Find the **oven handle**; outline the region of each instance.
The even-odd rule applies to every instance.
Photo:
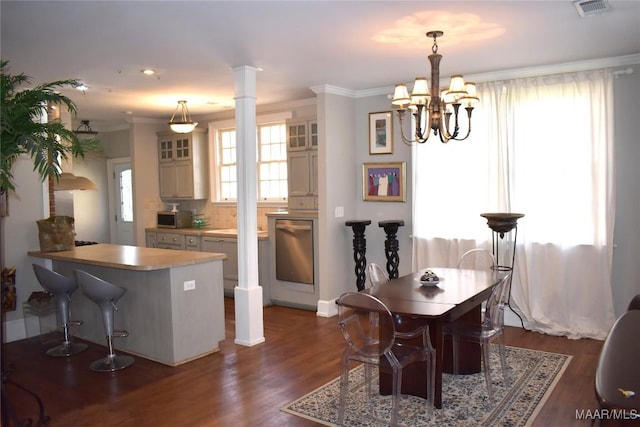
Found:
[[[274,227],[277,229],[292,231],[299,231],[301,230],[308,231],[312,230],[312,227],[310,226],[286,225],[278,225],[278,224]]]

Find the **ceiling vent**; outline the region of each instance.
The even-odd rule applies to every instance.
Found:
[[[574,4],[580,16],[583,17],[599,14],[611,8],[610,7],[608,0],[575,0]]]

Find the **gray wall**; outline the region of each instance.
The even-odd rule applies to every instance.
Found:
[[[640,103],[640,65],[634,65],[632,75],[619,75],[615,81],[615,102],[616,198],[616,220],[614,236],[613,272],[612,277],[614,307],[617,316],[625,311],[631,298],[640,292]]]

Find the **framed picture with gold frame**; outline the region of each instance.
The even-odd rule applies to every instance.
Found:
[[[378,163],[363,163],[363,201],[369,201],[398,202],[406,202],[406,162],[380,162]]]
[[[392,117],[392,112],[377,112],[369,114],[369,154],[393,154],[393,140]]]

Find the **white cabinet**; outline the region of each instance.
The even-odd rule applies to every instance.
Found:
[[[185,238],[185,247],[187,251],[201,251],[201,237],[196,235],[186,235]]]
[[[169,249],[186,250],[185,235],[179,233],[163,232],[158,231],[156,234],[156,242],[155,247],[158,248]]]
[[[230,296],[234,296],[234,289],[238,284],[238,247],[236,238],[223,238],[219,237],[203,236],[202,238],[201,251],[208,252],[224,253],[227,257],[223,262],[223,279],[225,295]],[[270,273],[269,246],[269,239],[258,239],[259,284],[263,287],[263,303],[266,305],[270,303],[269,290]]]
[[[215,237],[203,237],[201,250],[204,252],[224,253],[227,257],[223,262],[223,280],[226,293],[233,292],[233,289],[237,286],[238,280],[238,267],[237,240]]]
[[[318,141],[317,122],[313,120],[287,122],[287,139],[288,183],[289,187],[288,206],[290,210],[317,210],[318,188],[317,184],[318,170]]]
[[[199,129],[195,129],[191,134],[179,134],[172,132],[158,132],[159,175],[160,197],[164,199],[205,199],[209,197],[208,186],[208,164],[206,131]]]
[[[156,242],[157,236],[155,231],[146,231],[145,233],[146,247],[153,248],[157,247],[156,246]]]

